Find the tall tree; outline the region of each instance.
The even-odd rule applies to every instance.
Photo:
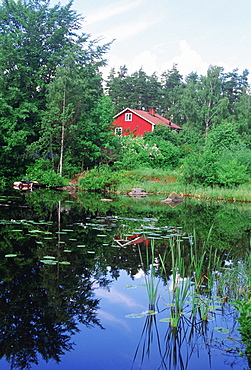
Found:
[[[41,136],[40,132],[43,112],[46,108],[46,93],[49,85],[55,77],[57,68],[63,65],[69,53],[73,51],[77,62],[87,67],[87,65],[103,63],[103,54],[107,49],[109,45],[98,46],[85,34],[80,34],[81,18],[75,11],[71,9],[73,1],[71,1],[65,6],[57,5],[51,8],[48,0],[3,0],[0,7],[0,92],[1,110],[3,114],[1,118],[0,139],[2,143],[2,152],[0,156],[0,163],[9,162],[12,168],[9,172],[15,175],[23,172],[26,162],[26,147]]]
[[[223,68],[214,66],[210,66],[207,72],[207,75],[198,77],[196,74],[191,75],[187,82],[182,101],[183,111],[188,123],[207,135],[208,135],[209,131],[213,126],[213,125],[220,124],[222,120],[228,116],[228,98],[223,96]]]
[[[183,90],[184,86],[183,77],[179,72],[175,63],[172,69],[162,73],[161,77],[162,95],[162,100],[161,105],[162,109],[162,113],[166,116],[170,118],[174,117],[174,121],[178,124],[182,124],[182,117],[181,106],[180,101],[181,103],[181,97]]]

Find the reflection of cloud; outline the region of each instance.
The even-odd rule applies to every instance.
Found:
[[[127,296],[127,295],[117,291],[115,290],[117,289],[113,288],[110,291],[110,292],[100,289],[95,290],[95,294],[99,297],[108,299],[111,303],[119,303],[124,306],[131,307],[137,307],[144,308],[144,306],[135,302],[131,297]]]
[[[115,316],[108,313],[102,310],[98,310],[98,316],[101,320],[105,320],[113,323],[117,323],[121,326],[128,330],[130,329],[126,323],[121,319],[116,318]]]
[[[119,2],[116,4],[109,5],[105,7],[103,7],[90,14],[86,17],[87,24],[92,24],[111,17],[125,12],[129,10],[133,9],[137,7],[141,4],[143,0],[137,0],[139,1],[127,2]]]
[[[135,279],[139,279],[145,276],[146,275],[144,271],[141,269],[133,276]]]

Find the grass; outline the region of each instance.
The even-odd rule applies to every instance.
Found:
[[[197,198],[224,200],[233,202],[242,201],[251,202],[251,189],[250,184],[244,184],[234,188],[218,187],[198,187],[184,184],[182,181],[182,174],[180,171],[143,168],[127,171],[121,171],[121,182],[117,189],[118,192],[128,192],[133,188],[142,188],[147,192],[151,194],[169,194],[173,191],[184,196],[189,196]]]

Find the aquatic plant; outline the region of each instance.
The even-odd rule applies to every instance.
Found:
[[[147,292],[149,300],[149,305],[150,309],[154,309],[157,296],[158,288],[160,281],[159,275],[160,276],[161,276],[163,272],[164,263],[160,264],[157,257],[155,257],[155,252],[154,239],[152,239],[150,245],[150,249],[147,245],[146,248],[146,260],[144,261],[143,255],[140,246],[138,247],[141,264],[142,267],[145,272],[145,280]],[[166,253],[162,258],[162,260],[165,260]]]

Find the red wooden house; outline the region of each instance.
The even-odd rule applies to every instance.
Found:
[[[150,111],[139,110],[127,108],[120,112],[114,117],[115,121],[112,123],[115,127],[115,134],[124,136],[127,135],[132,134],[136,136],[142,136],[148,132],[152,132],[157,125],[165,126],[171,129],[177,130],[181,130],[182,128],[175,124],[171,121],[163,117],[155,112],[155,109],[150,109]]]

